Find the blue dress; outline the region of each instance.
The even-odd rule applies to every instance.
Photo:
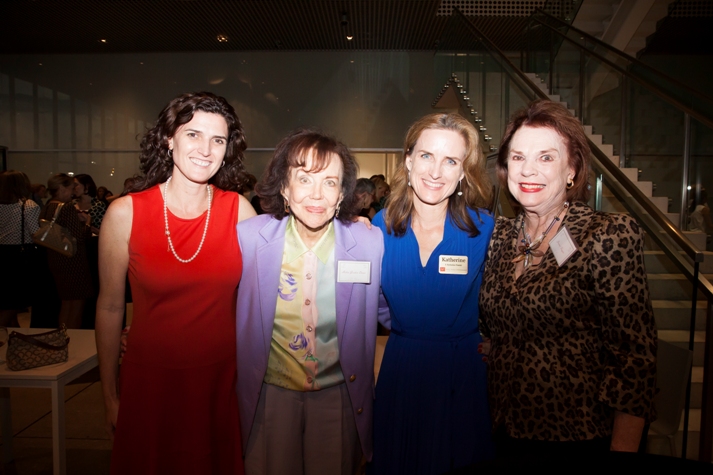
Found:
[[[486,366],[477,350],[481,338],[478,325],[479,305],[479,291],[488,245],[494,226],[493,218],[484,211],[470,213],[481,234],[472,239],[448,218],[445,223],[443,239],[432,253],[425,268],[421,264],[417,240],[410,226],[403,238],[387,233],[382,211],[374,217],[373,224],[381,228],[384,235],[385,249],[382,266],[382,288],[390,307],[392,331],[387,344],[377,383],[374,411],[374,454],[370,474],[427,474],[436,475],[494,457],[486,384]],[[468,257],[466,275],[439,274],[439,256]]]

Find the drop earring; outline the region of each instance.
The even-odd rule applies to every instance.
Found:
[[[463,195],[462,188],[462,179],[461,179],[458,184],[459,190],[457,193],[458,196],[462,196]]]

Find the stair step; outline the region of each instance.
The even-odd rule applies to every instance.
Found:
[[[676,265],[666,256],[664,252],[659,249],[653,250],[645,250],[644,253],[646,270],[648,274],[669,273],[680,273],[680,271]],[[704,251],[704,261],[699,264],[699,272],[706,274],[713,274],[713,252]],[[692,266],[692,261],[687,257],[683,251],[679,252]]]
[[[602,151],[602,152],[610,158],[614,156],[613,147],[613,145],[609,144],[602,144],[597,147]]]
[[[691,300],[651,300],[657,327],[660,331],[675,330],[688,331],[690,328]],[[703,300],[698,300],[696,307],[696,320],[695,329],[698,331],[705,331],[707,302]]]
[[[635,183],[638,181],[638,168],[620,168],[620,169],[627,177],[631,181]],[[618,163],[618,158],[616,162]]]
[[[660,339],[668,342],[673,344],[680,343],[684,343],[688,344],[689,340],[689,331],[685,330],[659,330],[658,335]],[[698,343],[705,344],[705,331],[694,331],[694,345]]]
[[[655,197],[651,196],[650,200],[656,207],[664,213],[668,212],[669,201],[669,197]]]
[[[554,102],[560,102],[560,95],[552,94],[554,95],[548,95],[549,99]]]
[[[695,245],[698,250],[705,251],[706,249],[707,234],[703,232],[697,231],[683,231],[682,233]]]
[[[662,274],[652,274],[648,275],[648,282],[651,295],[655,295],[658,299],[667,300],[690,300],[692,293],[692,283],[682,274]],[[699,299],[703,299],[703,294],[699,292]]]
[[[653,189],[653,182],[649,181],[635,181],[634,184],[641,190],[644,195],[648,197],[652,197]]]
[[[689,332],[685,330],[658,330],[658,338],[661,340],[666,341],[682,348],[688,348]],[[705,331],[695,331],[694,336],[693,365],[695,367],[702,367],[704,362]]]
[[[678,227],[680,219],[680,213],[664,213],[664,214],[674,225],[674,226]]]
[[[689,424],[688,428],[689,432],[700,432],[701,409],[697,409],[691,408],[689,411]],[[682,415],[681,420],[679,427],[679,431],[682,431],[684,426],[684,419]],[[691,445],[691,441],[689,438],[689,446]]]
[[[594,135],[589,135],[589,139],[596,145],[600,146],[603,142],[602,143],[603,136],[600,134],[592,134]]]

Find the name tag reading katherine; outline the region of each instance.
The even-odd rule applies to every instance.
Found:
[[[443,274],[464,275],[468,275],[468,256],[444,255],[439,255],[439,273]]]
[[[371,261],[338,261],[338,276],[337,281],[341,283],[361,283],[370,284],[370,275]]]

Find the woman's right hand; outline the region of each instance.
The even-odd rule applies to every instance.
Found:
[[[488,360],[488,356],[490,352],[491,348],[491,339],[489,338],[483,338],[483,340],[478,346],[478,353],[482,355],[482,361],[487,362]]]
[[[111,440],[113,442],[114,438],[114,434],[118,415],[119,405],[119,401],[120,400],[116,399],[111,401],[105,401],[105,429]]]

